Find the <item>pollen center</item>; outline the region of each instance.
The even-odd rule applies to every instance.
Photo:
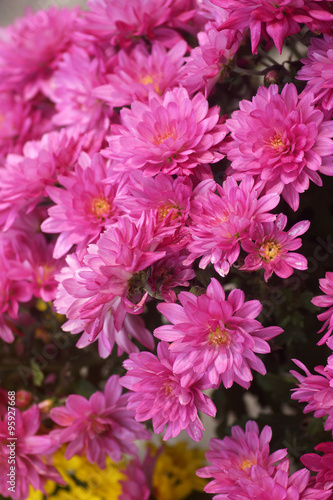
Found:
[[[153,143],[157,145],[162,144],[160,143],[166,142],[164,141],[170,137],[171,137],[174,139],[176,139],[176,135],[175,131],[169,130],[165,130],[164,132],[156,135],[153,139]]]
[[[256,462],[254,462],[247,458],[248,459],[243,459],[240,464],[240,468],[244,471],[246,469],[250,468],[254,465],[256,465]]]
[[[172,211],[171,220],[173,220],[180,216],[181,214],[179,207],[173,204],[164,204],[166,205],[161,205],[158,209],[158,216],[159,220],[162,220],[166,218],[170,212],[171,211]]]
[[[278,149],[284,146],[286,146],[285,145],[282,139],[282,134],[280,133],[278,133],[270,139],[270,146],[275,149]]]
[[[260,255],[262,256],[265,261],[270,261],[274,260],[277,255],[279,254],[281,247],[281,245],[273,241],[269,241],[264,243],[263,243],[260,248]]]
[[[110,216],[112,207],[111,206],[110,202],[104,198],[94,198],[91,202],[91,211],[97,218],[101,219],[105,219]]]
[[[214,330],[210,330],[209,337],[209,342],[208,340],[209,345],[211,345],[220,346],[229,344],[229,335],[226,329],[221,330],[220,326],[216,326],[218,327]]]

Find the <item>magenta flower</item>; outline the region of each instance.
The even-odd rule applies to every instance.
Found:
[[[200,32],[197,34],[199,46],[191,50],[190,56],[186,58],[186,63],[184,67],[181,82],[192,96],[197,90],[206,91],[208,95],[212,92],[217,81],[221,81],[228,75],[228,71],[227,67],[233,59],[239,47],[239,45],[243,37],[239,31],[228,30],[218,31],[213,23],[209,22],[205,27],[205,31]]]
[[[171,342],[170,350],[177,355],[173,365],[174,372],[178,374],[192,370],[196,373],[201,374],[207,373],[211,386],[217,386],[222,382],[226,388],[231,387],[234,382],[248,388],[252,379],[251,368],[262,374],[266,372],[263,362],[254,353],[270,353],[270,348],[266,341],[281,333],[282,329],[278,327],[271,327],[263,328],[260,322],[254,319],[258,316],[263,307],[258,300],[245,301],[244,292],[238,289],[232,290],[226,300],[223,288],[217,280],[212,278],[206,293],[197,297],[189,292],[181,292],[178,297],[181,304],[159,304],[156,308],[173,324],[161,326],[155,329],[154,334],[157,338]]]
[[[315,483],[316,487],[325,489],[330,491],[332,496],[333,480],[333,442],[323,442],[316,446],[315,449],[317,451],[323,452],[323,456],[313,453],[309,453],[301,456],[300,459],[301,461],[308,469],[318,473],[315,477]]]
[[[116,0],[88,0],[87,4],[89,9],[84,16],[84,21],[81,29],[99,40],[103,40],[115,45],[120,44],[121,47],[126,47],[130,45],[139,37],[147,37],[153,40],[161,39],[161,41],[178,42],[181,38],[179,34],[173,31],[170,27],[177,27],[188,30],[188,22],[193,18],[195,11],[192,0],[131,0],[130,2],[120,3]]]
[[[117,205],[117,197],[127,191],[124,186],[125,181],[111,184],[107,184],[103,182],[108,176],[108,170],[103,158],[99,154],[95,154],[91,161],[89,157],[80,158],[72,175],[58,176],[58,181],[65,189],[53,186],[46,188],[47,194],[57,204],[48,209],[49,217],[42,223],[41,228],[45,233],[60,233],[54,251],[54,257],[58,258],[65,255],[75,243],[78,251],[85,249],[88,244],[97,240],[105,226],[107,220],[115,220],[115,216],[122,214]]]
[[[307,58],[301,60],[303,66],[297,74],[297,79],[307,81],[307,84],[303,94],[310,92],[314,95],[314,102],[324,110],[329,111],[331,114],[333,107],[333,57],[332,53],[333,45],[333,36],[324,34],[322,39],[320,38],[312,37],[308,49]]]
[[[189,226],[192,241],[186,246],[191,256],[184,262],[193,262],[196,258],[201,257],[199,267],[205,269],[209,263],[214,264],[214,268],[221,276],[225,276],[240,254],[240,243],[248,237],[250,229],[255,222],[275,221],[276,215],[268,213],[279,203],[279,196],[273,193],[261,197],[252,177],[248,176],[238,185],[233,177],[228,177],[221,187],[212,180],[200,182],[194,191],[190,214],[191,222]]]
[[[209,109],[208,103],[204,96],[198,92],[192,100],[184,88],[177,88],[166,92],[162,98],[156,92],[150,91],[148,104],[134,101],[130,109],[123,108],[120,113],[122,124],[111,126],[112,135],[108,138],[109,146],[101,152],[108,158],[116,159],[121,162],[116,168],[123,170],[143,169],[145,176],[153,176],[160,172],[167,174],[191,175],[199,164],[215,163],[223,157],[220,151],[220,145],[226,134],[226,128],[219,120],[219,108],[215,106]]]
[[[325,295],[316,296],[310,301],[315,305],[320,307],[324,307],[328,308],[325,312],[321,313],[317,316],[320,321],[324,321],[324,324],[318,333],[323,332],[327,327],[327,331],[322,338],[318,343],[318,346],[326,342],[331,335],[333,328],[333,272],[326,272],[325,277],[319,280],[320,288],[324,293]]]
[[[5,414],[3,421],[0,417],[0,492],[6,499],[8,496],[16,500],[23,500],[29,498],[29,488],[30,484],[36,490],[40,490],[45,493],[44,486],[47,480],[54,481],[62,485],[66,484],[53,466],[49,465],[50,461],[48,455],[52,454],[59,447],[55,440],[50,436],[46,435],[36,435],[40,425],[40,413],[37,406],[33,405],[32,407],[21,413],[19,409],[15,408],[15,430],[14,434],[16,439],[10,440],[8,433],[9,426],[13,421],[9,415],[13,416],[12,412]],[[9,480],[10,462],[14,454],[15,460],[15,492],[10,491],[7,481]],[[7,446],[14,442],[14,447]]]
[[[212,463],[196,471],[199,477],[210,478],[215,478],[204,488],[207,493],[223,493],[227,494],[226,498],[238,498],[231,495],[241,479],[250,479],[251,470],[258,467],[269,475],[273,474],[275,470],[275,464],[285,458],[287,454],[287,449],[281,449],[270,454],[269,442],[272,436],[272,429],[266,425],[260,434],[258,426],[255,421],[248,421],[244,431],[238,426],[233,426],[231,432],[231,437],[225,437],[223,440],[214,438],[210,440],[209,449],[206,453],[206,459]],[[218,495],[216,499],[223,498]]]
[[[333,17],[329,9],[329,2],[321,2],[309,0],[280,0],[276,1],[268,0],[212,0],[213,3],[226,9],[230,12],[230,16],[220,27],[220,29],[243,29],[249,27],[251,31],[251,36],[252,52],[257,54],[257,48],[262,34],[266,38],[272,38],[278,50],[281,54],[283,42],[286,37],[294,34],[300,32],[301,28],[300,24],[305,23],[310,30],[330,33],[330,27]]]
[[[273,272],[282,278],[288,278],[292,274],[294,269],[303,270],[307,269],[307,261],[305,257],[300,254],[292,252],[301,246],[302,242],[298,236],[305,233],[308,229],[310,225],[310,221],[302,221],[297,223],[288,231],[283,231],[287,223],[287,217],[283,214],[279,214],[275,222],[264,222],[253,227],[250,231],[250,239],[242,241],[242,248],[249,254],[246,258],[241,270],[252,271],[262,268],[266,270],[264,276],[266,281],[270,278]]]
[[[94,94],[94,89],[105,83],[106,83],[106,75],[105,62],[102,56],[98,57],[90,57],[86,49],[75,46],[70,52],[65,54],[59,63],[58,68],[53,75],[52,84],[52,100],[55,104],[57,113],[52,117],[52,122],[58,126],[66,126],[75,125],[79,127],[82,134],[91,129],[100,130],[105,134],[110,124],[110,119],[112,115],[112,108],[99,99]]]
[[[133,392],[129,398],[128,408],[136,412],[136,420],[140,422],[152,419],[155,434],[161,433],[166,425],[166,429],[163,439],[167,440],[178,435],[184,429],[193,440],[198,441],[202,438],[203,425],[198,416],[198,410],[210,416],[215,416],[216,410],[213,402],[201,391],[209,386],[203,376],[195,373],[183,376],[175,373],[173,367],[176,357],[169,349],[167,343],[160,342],[157,347],[157,357],[147,352],[142,352],[130,354],[129,359],[124,361],[124,367],[129,371],[121,380],[122,385]]]
[[[323,184],[318,172],[328,175],[333,175],[333,162],[332,158],[333,150],[333,122],[325,121],[323,112],[314,108],[313,97],[310,93],[300,98],[297,94],[296,87],[292,84],[286,84],[279,96],[277,85],[272,85],[268,88],[259,87],[257,94],[251,102],[244,100],[239,103],[240,110],[234,112],[226,123],[231,133],[232,140],[225,145],[228,158],[232,162],[228,173],[233,175],[236,180],[242,180],[246,174],[252,174],[264,187],[266,193],[274,192],[281,195],[295,211],[299,205],[299,194],[308,189],[310,180],[319,185]]]
[[[119,383],[119,376],[113,375],[108,380],[103,392],[97,391],[88,400],[82,396],[73,394],[68,396],[65,406],[53,408],[50,414],[55,423],[66,428],[53,431],[50,435],[60,443],[69,443],[64,456],[68,460],[74,456],[86,454],[89,463],[96,463],[101,469],[105,468],[106,455],[116,462],[121,460],[123,452],[132,455],[136,455],[136,447],[132,442],[137,439],[150,439],[150,434],[142,425],[134,420],[134,413],[126,408],[129,394],[122,394],[122,389]]]
[[[333,429],[333,356],[329,356],[326,367],[320,366],[314,367],[317,374],[313,375],[311,374],[304,364],[297,360],[293,360],[297,366],[303,370],[306,375],[304,376],[293,370],[289,372],[299,381],[298,388],[293,390],[291,398],[299,401],[300,402],[308,402],[303,411],[305,413],[314,412],[314,417],[319,418],[327,416],[324,426],[325,430],[329,430]]]
[[[24,17],[16,20],[14,24],[6,28],[2,28],[0,32],[0,75],[2,88],[11,88],[17,92],[18,86],[24,85],[24,97],[28,99],[35,96],[40,91],[48,96],[50,92],[50,77],[63,53],[71,46],[71,35],[75,21],[78,16],[78,9],[59,9],[52,7],[47,10],[40,10],[35,13],[30,8]]]
[[[130,53],[123,49],[117,54],[118,62],[115,66],[112,73],[107,75],[107,82],[93,90],[93,95],[114,107],[119,106],[129,105],[136,100],[144,102],[148,101],[149,91],[153,90],[160,95],[178,85],[184,60],[184,55],[187,49],[187,44],[181,40],[168,52],[160,42],[153,42],[150,55],[144,44],[135,45],[133,49]]]

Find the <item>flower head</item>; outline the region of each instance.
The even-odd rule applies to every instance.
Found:
[[[298,249],[302,244],[301,239],[296,237],[307,231],[310,225],[310,221],[302,221],[297,223],[288,231],[283,231],[287,222],[287,218],[284,214],[279,214],[275,222],[264,222],[251,228],[250,233],[251,239],[242,241],[242,248],[249,254],[246,258],[241,270],[253,271],[261,268],[265,268],[265,280],[267,281],[274,271],[280,278],[287,278],[293,273],[293,269],[303,270],[307,269],[307,262],[306,258],[299,254],[291,251]]]
[[[316,296],[310,301],[315,305],[321,307],[325,307],[329,309],[319,314],[317,318],[321,321],[325,321],[322,327],[318,333],[323,332],[327,327],[327,331],[322,338],[318,343],[318,346],[326,342],[331,335],[333,328],[333,272],[326,272],[325,277],[319,280],[320,288],[324,293],[325,295]]]
[[[131,109],[122,109],[120,113],[122,124],[111,127],[112,135],[108,138],[109,146],[101,152],[104,156],[121,161],[117,168],[124,170],[142,169],[145,176],[153,176],[160,172],[167,174],[190,175],[199,164],[215,163],[224,156],[219,151],[220,144],[226,133],[225,126],[219,122],[219,111],[217,107],[208,108],[208,102],[202,94],[198,93],[192,100],[185,89],[177,87],[165,93],[163,97],[152,91],[149,94],[148,104],[136,101],[132,104]]]
[[[299,205],[299,194],[308,189],[310,180],[319,185],[323,185],[318,172],[333,176],[333,164],[332,160],[333,148],[333,123],[324,120],[324,114],[318,109],[314,108],[313,97],[310,93],[302,97],[298,97],[296,87],[292,84],[285,84],[280,96],[277,85],[272,85],[268,88],[260,87],[256,95],[251,102],[243,100],[239,103],[240,110],[233,112],[230,119],[226,121],[226,125],[231,132],[231,141],[225,145],[228,158],[232,162],[229,171],[237,180],[243,179],[245,175],[250,174],[260,181],[266,193],[274,192],[280,194],[295,211]]]
[[[53,431],[51,436],[60,443],[69,443],[64,458],[69,459],[76,454],[80,455],[85,454],[90,463],[96,463],[101,469],[105,468],[107,455],[114,461],[120,461],[123,453],[136,455],[136,448],[132,441],[139,439],[149,439],[150,433],[140,424],[134,420],[134,413],[126,408],[129,394],[121,394],[122,389],[119,383],[119,376],[113,375],[108,380],[103,392],[97,391],[88,400],[82,396],[76,395],[71,395],[67,398],[65,407],[52,408],[50,414],[55,423],[65,428]]]
[[[193,373],[189,376],[184,376],[175,373],[173,367],[176,355],[169,350],[167,342],[160,342],[157,347],[157,357],[147,352],[142,352],[130,354],[129,359],[124,362],[124,367],[129,371],[121,380],[121,384],[132,392],[129,398],[128,408],[135,411],[137,421],[145,421],[151,418],[155,434],[161,433],[166,425],[166,429],[163,439],[167,440],[178,435],[184,429],[194,441],[199,441],[202,437],[203,426],[198,415],[198,410],[210,416],[215,416],[216,409],[212,401],[202,393],[202,389],[207,389],[207,382],[203,376]]]
[[[260,322],[255,320],[262,308],[260,302],[256,300],[245,302],[244,292],[238,289],[232,290],[226,300],[223,288],[217,280],[212,278],[206,293],[197,297],[189,292],[181,292],[178,297],[181,304],[158,304],[158,310],[173,324],[161,326],[154,330],[154,335],[158,338],[172,343],[169,349],[177,355],[173,365],[174,373],[182,373],[192,369],[195,373],[202,374],[206,373],[212,386],[217,386],[222,382],[228,388],[235,382],[248,388],[252,379],[251,368],[265,374],[265,366],[255,353],[266,353],[270,351],[269,345],[265,341],[281,333],[282,329],[278,327],[263,328]]]

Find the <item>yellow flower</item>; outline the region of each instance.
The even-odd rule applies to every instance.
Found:
[[[186,442],[178,442],[175,446],[164,445],[164,449],[158,457],[156,461],[152,482],[154,495],[157,500],[181,500],[187,497],[193,490],[202,491],[207,481],[196,476],[196,470],[205,465],[204,450],[196,448],[189,448]]]

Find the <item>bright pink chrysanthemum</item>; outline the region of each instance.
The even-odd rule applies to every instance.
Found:
[[[112,74],[107,75],[107,82],[93,90],[93,95],[115,107],[129,105],[136,100],[144,102],[148,101],[149,91],[154,90],[160,95],[178,85],[184,60],[184,55],[187,49],[187,44],[183,41],[179,41],[172,49],[167,52],[163,45],[157,42],[153,43],[150,54],[144,44],[137,44],[130,53],[123,49],[117,54],[118,62],[115,66]]]
[[[155,220],[144,214],[138,221],[132,222],[127,216],[119,217],[117,221],[104,232],[96,244],[90,244],[82,262],[71,256],[67,257],[68,268],[64,268],[63,272],[59,279],[61,286],[65,293],[61,292],[55,302],[56,308],[68,317],[70,321],[65,324],[72,333],[77,333],[84,330],[89,333],[89,341],[93,342],[102,330],[111,321],[107,319],[111,308],[116,330],[120,330],[127,312],[134,314],[140,314],[143,310],[148,294],[146,282],[151,264],[164,257],[166,252],[156,251],[160,239],[154,237],[154,226]]]
[[[293,370],[290,373],[299,381],[298,388],[294,389],[291,398],[299,401],[308,403],[302,412],[306,413],[313,412],[316,418],[327,416],[324,426],[325,430],[329,430],[333,429],[333,355],[328,358],[326,367],[320,366],[315,367],[315,372],[318,374],[312,375],[304,364],[297,360],[293,360],[297,366],[303,370],[306,375],[304,376]]]
[[[127,192],[123,182],[108,184],[103,182],[108,176],[108,170],[105,160],[97,153],[91,160],[88,156],[82,156],[76,165],[73,173],[66,176],[58,176],[57,180],[64,188],[52,186],[46,188],[47,195],[57,204],[48,209],[49,217],[42,223],[41,228],[45,233],[60,233],[54,251],[54,257],[58,258],[66,254],[75,243],[78,250],[82,250],[90,243],[96,240],[104,228],[106,221],[112,220],[121,213],[117,205],[117,197]]]
[[[310,225],[310,221],[302,221],[297,223],[288,231],[283,231],[287,223],[287,217],[283,214],[279,214],[275,222],[264,222],[251,228],[249,233],[250,239],[242,242],[242,248],[249,254],[246,258],[241,270],[252,271],[262,268],[266,270],[264,275],[266,282],[274,272],[281,278],[288,278],[292,274],[294,269],[303,270],[307,269],[307,261],[305,257],[298,253],[292,251],[301,247],[302,241],[298,237],[306,232]]]
[[[240,243],[248,237],[251,226],[256,222],[275,221],[276,215],[269,213],[279,203],[279,196],[273,193],[261,197],[252,177],[248,176],[238,185],[233,177],[228,177],[221,187],[212,180],[201,181],[194,191],[190,214],[191,222],[189,226],[192,241],[186,246],[191,255],[185,262],[193,262],[196,258],[201,257],[199,267],[205,269],[209,263],[214,264],[215,269],[221,276],[225,276],[240,254]]]
[[[296,87],[292,84],[285,84],[280,96],[277,85],[272,85],[268,88],[260,87],[255,97],[250,101],[244,100],[239,103],[240,109],[232,113],[231,118],[226,121],[226,125],[231,132],[231,140],[225,146],[228,158],[232,162],[228,173],[233,175],[237,180],[243,179],[246,174],[251,174],[264,185],[266,193],[274,192],[280,194],[293,209],[297,210],[299,203],[299,194],[308,189],[310,180],[318,185],[322,185],[322,180],[317,172],[333,176],[333,162],[332,158],[333,150],[333,122],[324,120],[324,114],[318,109],[314,108],[313,97],[310,93],[300,98],[297,94]]]
[[[318,346],[326,342],[331,335],[333,328],[333,272],[326,272],[325,277],[319,280],[320,288],[325,295],[316,296],[310,301],[315,305],[320,307],[324,307],[329,308],[325,311],[317,316],[320,321],[324,321],[324,324],[318,333],[323,332],[327,327],[327,331],[322,338],[318,343]]]
[[[209,493],[219,493],[232,494],[240,479],[245,479],[250,478],[251,469],[258,467],[258,466],[270,475],[274,472],[276,463],[286,457],[287,453],[287,449],[282,449],[270,454],[269,442],[272,436],[272,429],[266,425],[260,434],[258,426],[253,420],[246,423],[245,431],[238,426],[232,427],[231,433],[231,437],[225,437],[223,440],[214,438],[210,440],[209,449],[206,453],[206,459],[212,464],[202,468],[197,471],[197,476],[207,478],[213,477],[214,479],[205,487],[205,491]],[[237,498],[233,496],[226,496],[226,498]]]
[[[195,11],[193,0],[131,0],[125,3],[118,0],[89,0],[87,4],[89,9],[84,16],[84,20],[81,27],[83,31],[98,39],[107,41],[113,45],[119,45],[122,47],[127,47],[137,40],[137,37],[147,37],[154,40],[159,39],[168,43],[175,43],[181,39],[180,35],[169,27],[189,29],[188,22],[193,18]]]
[[[159,453],[152,455],[149,449],[148,449],[144,458],[142,461],[137,457],[130,461],[126,468],[122,471],[126,478],[126,479],[120,481],[122,488],[122,492],[118,499],[121,500],[144,500],[148,500],[150,496],[153,471],[156,460]]]
[[[59,9],[54,6],[47,10],[41,10],[34,12],[30,9],[23,18],[17,19],[13,25],[0,29],[0,88],[10,88],[17,91],[22,85],[25,98],[32,98],[40,91],[46,95],[50,94],[50,77],[63,53],[69,48],[74,23],[78,16],[79,9]]]
[[[227,70],[227,65],[231,62],[239,47],[240,42],[243,37],[239,31],[236,32],[232,30],[218,31],[213,23],[207,23],[205,30],[197,34],[199,46],[191,50],[190,56],[186,58],[186,63],[184,67],[181,82],[191,95],[198,90],[205,91],[210,95],[217,81],[221,81],[228,75]]]
[[[297,79],[307,81],[307,84],[303,94],[310,92],[314,95],[314,100],[322,109],[332,113],[333,105],[333,36],[324,34],[323,38],[312,37],[308,49],[307,58],[301,60],[303,66],[297,74]]]
[[[239,29],[250,28],[251,32],[252,53],[257,53],[257,48],[260,41],[261,35],[272,38],[278,50],[281,54],[284,39],[289,36],[301,31],[301,24],[305,23],[310,30],[329,33],[333,16],[330,10],[330,3],[325,1],[311,0],[212,0],[213,3],[224,8],[229,11],[230,15],[228,19],[220,26],[220,29]]]
[[[56,113],[52,118],[52,122],[58,126],[66,126],[75,125],[79,126],[82,133],[92,129],[98,129],[105,133],[109,126],[112,113],[112,108],[94,95],[93,90],[106,82],[106,73],[105,62],[102,58],[90,57],[89,53],[82,48],[76,46],[70,52],[65,54],[59,63],[57,71],[54,73],[52,81],[52,101],[55,103]]]
[[[226,128],[219,120],[219,110],[217,106],[209,108],[208,102],[200,92],[191,100],[185,88],[176,88],[166,92],[162,98],[156,92],[150,91],[148,104],[135,101],[129,110],[125,108],[120,111],[122,125],[111,126],[112,135],[108,138],[109,146],[101,152],[107,157],[122,161],[117,168],[124,170],[142,169],[145,176],[153,176],[160,172],[171,175],[175,174],[190,175],[199,164],[215,163],[224,156],[219,152],[221,142],[226,134]]]
[[[315,449],[317,451],[323,452],[323,456],[313,453],[309,453],[301,456],[300,459],[301,461],[308,469],[318,473],[315,477],[315,483],[316,487],[323,488],[330,491],[332,496],[328,498],[333,498],[333,442],[323,442],[316,446]]]
[[[65,456],[67,460],[76,455],[86,454],[89,463],[96,463],[101,469],[105,468],[106,455],[115,461],[120,461],[123,453],[136,455],[136,447],[132,441],[139,439],[150,439],[150,433],[139,423],[134,420],[134,412],[125,408],[128,402],[129,394],[122,394],[122,388],[119,382],[119,376],[113,375],[108,380],[103,392],[97,391],[88,400],[82,396],[73,394],[68,396],[65,406],[52,409],[50,413],[52,419],[59,425],[66,428],[53,431],[50,435],[60,443],[69,443],[66,449]]]
[[[166,430],[163,439],[167,440],[178,435],[184,429],[193,440],[198,441],[202,438],[203,425],[198,416],[198,410],[210,416],[215,416],[216,409],[213,403],[202,391],[208,387],[206,378],[194,372],[184,376],[175,373],[173,367],[176,357],[169,349],[169,345],[164,342],[160,342],[157,347],[157,357],[147,352],[141,352],[129,355],[129,359],[124,362],[124,367],[129,371],[121,380],[121,385],[134,392],[129,399],[128,408],[136,412],[135,420],[142,421],[152,419],[155,434],[161,433],[166,425]]]
[[[63,485],[65,485],[65,483],[55,468],[47,463],[47,456],[57,450],[58,446],[55,440],[48,435],[36,435],[40,425],[40,414],[38,406],[34,405],[22,413],[16,408],[11,409],[15,412],[15,426],[13,423],[13,411],[6,414],[3,420],[0,419],[0,492],[6,499],[8,496],[16,500],[23,500],[29,497],[29,484],[36,490],[40,490],[45,493],[44,486],[47,480],[51,480]],[[14,457],[15,476],[14,485],[10,485],[7,481],[10,480],[9,476],[11,461]],[[13,425],[15,439],[11,440],[8,431]],[[15,446],[10,446],[13,442]],[[11,490],[9,486],[14,486]]]
[[[264,364],[254,353],[270,353],[270,348],[266,341],[283,332],[280,327],[271,327],[263,328],[260,322],[254,319],[261,313],[262,305],[258,300],[245,301],[244,291],[238,289],[232,290],[226,300],[223,288],[217,280],[213,277],[206,293],[197,297],[193,294],[188,292],[181,292],[178,297],[182,305],[161,303],[156,308],[173,324],[161,326],[154,330],[154,335],[158,338],[172,343],[169,349],[177,355],[173,367],[175,373],[182,373],[192,369],[195,373],[202,374],[206,373],[212,386],[217,386],[222,382],[226,388],[231,387],[234,382],[248,388],[252,379],[251,368],[263,374],[266,372]]]

